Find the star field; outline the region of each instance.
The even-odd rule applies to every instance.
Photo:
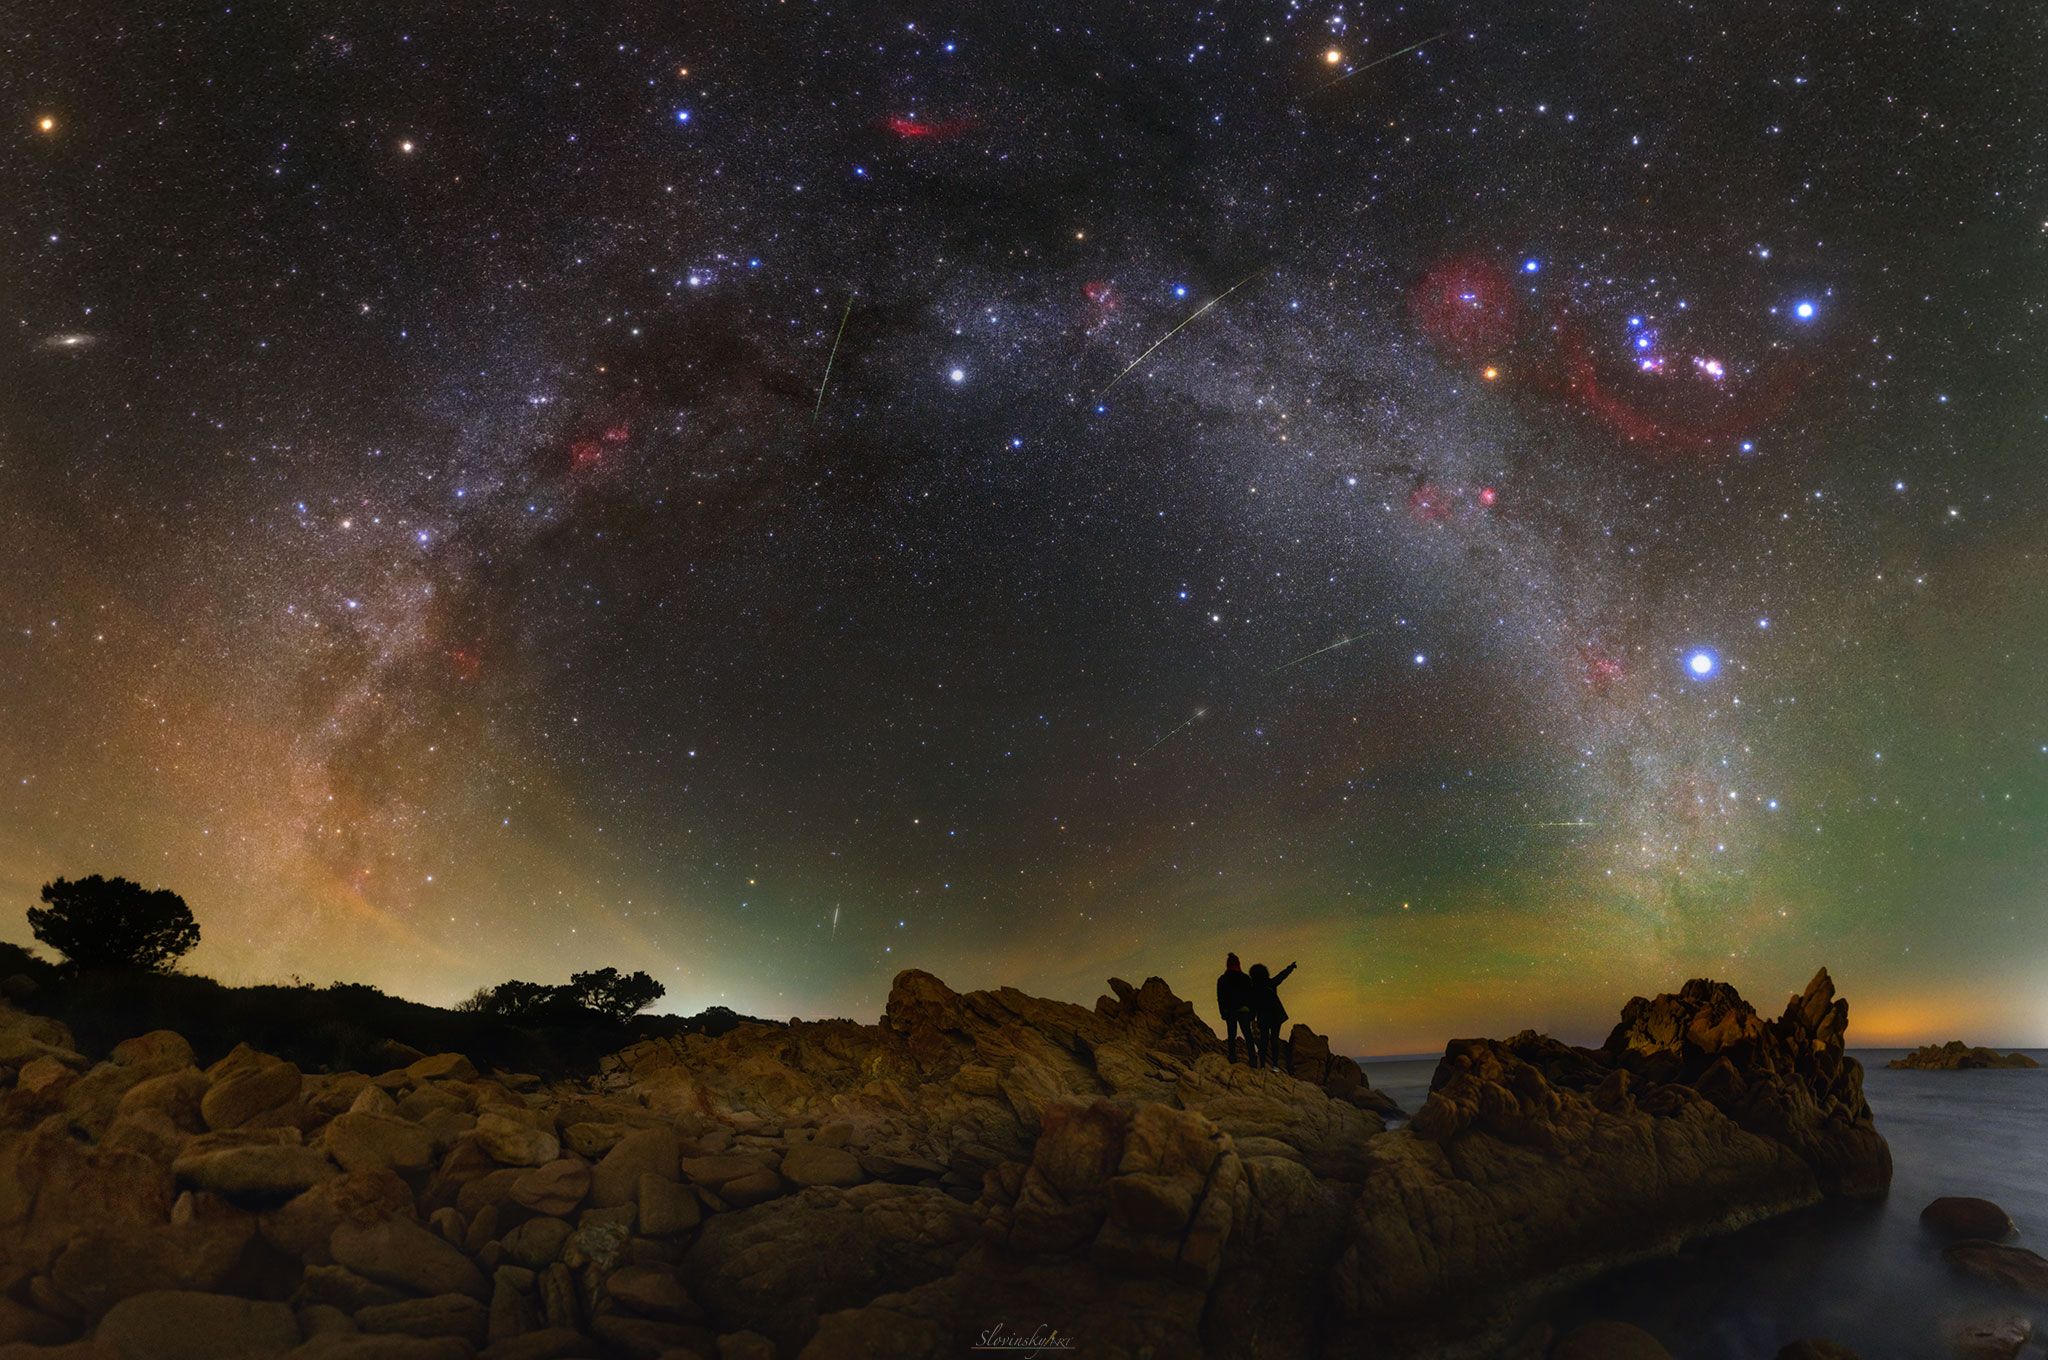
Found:
[[[1857,1002],[1860,1038],[2044,1042],[2048,1012],[2027,964],[2048,947],[2048,587],[2044,587],[2043,18],[2020,9],[1603,10],[1352,5],[1024,7],[1011,14],[789,3],[676,15],[224,6],[26,16],[0,72],[0,345],[0,884],[24,906],[56,874],[119,873],[180,890],[205,931],[191,966],[230,980],[345,977],[444,1002],[486,983],[610,964],[653,971],[678,1009],[873,1016],[897,968],[1080,998],[1154,972],[1198,1000],[1225,950],[1301,967],[1292,1008],[1355,1052],[1408,1051],[1507,1024],[1590,1034],[1620,997],[1708,971],[1768,997],[1827,963]]]

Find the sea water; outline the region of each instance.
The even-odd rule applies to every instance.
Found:
[[[1868,1101],[1895,1160],[1890,1195],[1875,1204],[1827,1204],[1696,1245],[1677,1257],[1615,1271],[1559,1304],[1554,1319],[1561,1331],[1593,1317],[1629,1321],[1655,1334],[1679,1360],[1770,1360],[1786,1342],[1805,1337],[1834,1340],[1869,1360],[1943,1358],[1942,1320],[1985,1311],[2023,1313],[2048,1323],[2048,1300],[2032,1300],[1956,1273],[1941,1260],[1942,1239],[1922,1228],[1918,1215],[1930,1200],[1948,1194],[1992,1199],[2011,1215],[2019,1231],[2010,1241],[2048,1255],[2048,1066],[2034,1070],[1907,1071],[1884,1068],[1904,1050],[1859,1050]],[[1426,1096],[1433,1060],[1374,1061],[1365,1064],[1370,1080],[1412,1114]],[[2048,1065],[2048,1051],[2028,1051]]]

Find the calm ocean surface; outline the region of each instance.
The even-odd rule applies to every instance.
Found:
[[[1656,1334],[1680,1360],[1770,1360],[1788,1340],[1817,1336],[1847,1345],[1867,1360],[1946,1356],[1937,1331],[1942,1318],[1988,1308],[2030,1312],[2027,1299],[1985,1287],[1952,1272],[1940,1259],[1941,1242],[1922,1230],[1917,1217],[1929,1200],[1941,1195],[1976,1195],[2000,1203],[2019,1226],[2014,1243],[2048,1254],[2048,1066],[2034,1071],[1891,1072],[1882,1065],[1904,1050],[1857,1050],[1877,1124],[1894,1153],[1895,1179],[1888,1199],[1876,1206],[1827,1205],[1695,1247],[1680,1257],[1616,1272],[1558,1309],[1560,1327],[1597,1316],[1630,1321]],[[1368,1062],[1368,1078],[1412,1113],[1426,1096],[1434,1059]],[[2026,1050],[2047,1065],[2048,1050]]]

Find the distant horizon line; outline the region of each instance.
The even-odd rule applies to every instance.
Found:
[[[1955,1040],[1941,1040],[1917,1044],[1845,1045],[1844,1051],[1852,1055],[1860,1053],[1911,1053],[1923,1048],[1940,1047]],[[1443,1053],[1438,1051],[1358,1056],[1352,1059],[1360,1064],[1429,1061],[1441,1060]],[[2007,1053],[2048,1054],[2048,1044],[2040,1045],[1993,1043],[1969,1044],[1968,1046]]]
[[[797,1019],[811,1024],[839,1018],[857,1024],[881,1023],[887,1009],[870,1022],[848,1014],[777,1017],[750,1014],[721,1002],[710,1002],[693,1010],[648,1008],[638,1013],[638,1017],[688,1020],[712,1011],[723,1011],[743,1019],[783,1025]],[[1852,1053],[1908,1053],[1924,1047],[1939,1047],[1950,1042],[1963,1042],[1974,1048],[2048,1055],[2048,1042],[2037,1044],[1960,1040],[1951,1031],[1950,1038],[1880,1044],[1845,1044],[1845,1051]],[[165,971],[203,979],[230,990],[261,988],[291,989],[298,987],[320,989],[324,986],[287,973],[285,980],[227,981],[215,976],[175,966]],[[1449,1036],[1438,1048],[1385,1054],[1352,1055],[1353,1062],[1382,1064],[1441,1060],[1448,1045],[1462,1038],[1489,1037],[1466,1034]],[[461,999],[445,1003],[420,999],[376,984],[332,979],[324,987],[367,986],[397,1000],[434,1009],[454,1011]],[[0,937],[0,944],[18,949],[45,966],[60,968],[69,966],[66,960],[47,958],[42,951],[48,947],[38,940],[17,941]],[[1214,1031],[1216,1026],[1198,1012],[1197,1017]],[[898,971],[930,971],[912,965]],[[1599,1048],[1598,1042],[1572,1046]],[[1086,1008],[1086,1001],[1065,1002]],[[1569,1045],[1574,1041],[1551,1034]]]

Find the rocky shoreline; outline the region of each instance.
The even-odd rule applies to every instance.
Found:
[[[1161,980],[1112,985],[1092,1010],[1014,991],[956,993],[926,973],[899,974],[880,1023],[795,1022],[636,1043],[572,1084],[479,1070],[462,1054],[418,1056],[385,1072],[313,1074],[243,1046],[203,1068],[183,1037],[159,1030],[90,1062],[56,1021],[0,1008],[0,1360],[168,1360],[242,1354],[316,1360],[534,1360],[577,1356],[808,1360],[955,1355],[1002,1338],[1059,1335],[1089,1356],[1376,1357],[1544,1355],[1543,1302],[1598,1272],[1829,1198],[1882,1195],[1892,1167],[1842,1043],[1847,1012],[1825,971],[1769,1021],[1721,983],[1631,1002],[1600,1049],[1574,1048],[1536,1034],[1452,1043],[1409,1126],[1388,1131],[1391,1103],[1311,1030],[1294,1028],[1283,1074],[1228,1064],[1215,1035]]]
[[[1943,1045],[1926,1045],[1903,1057],[1891,1060],[1885,1065],[1889,1069],[1914,1070],[2037,1069],[2041,1064],[2025,1054],[2016,1052],[2002,1054],[1993,1049],[1969,1046],[1956,1039]]]

